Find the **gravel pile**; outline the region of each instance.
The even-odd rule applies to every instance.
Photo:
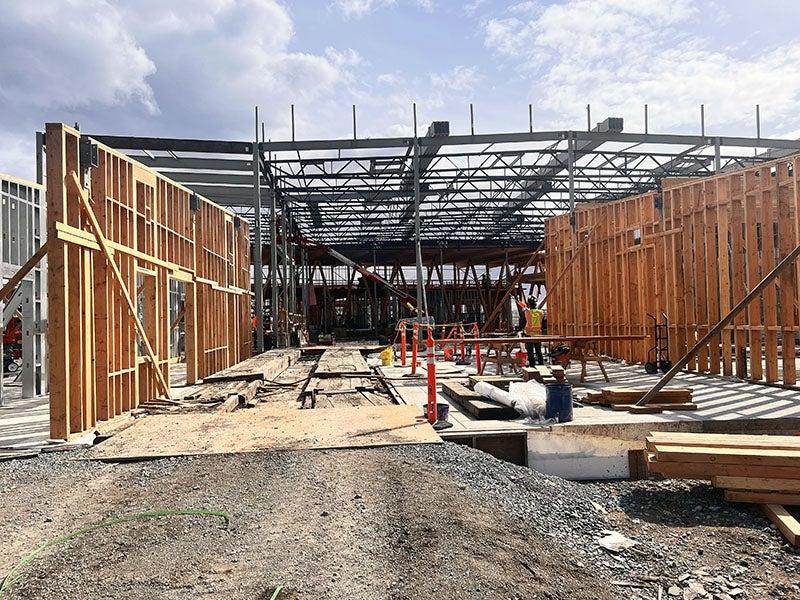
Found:
[[[499,460],[483,452],[451,443],[436,446],[407,446],[384,450],[410,461],[422,461],[459,481],[461,485],[575,551],[580,558],[576,566],[590,565],[599,569],[626,590],[628,598],[651,598],[653,593],[634,586],[649,583],[663,586],[664,598],[676,597],[688,600],[707,598],[726,600],[733,598],[800,598],[800,550],[790,547],[756,507],[725,502],[720,491],[703,482],[665,480],[661,481],[571,482]],[[615,531],[636,543],[628,548],[615,551],[602,547],[598,541]]]

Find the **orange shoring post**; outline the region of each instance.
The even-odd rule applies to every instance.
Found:
[[[437,413],[436,388],[436,371],[434,345],[433,330],[432,326],[427,328],[427,409],[428,421],[432,424],[436,421]]]
[[[406,334],[406,325],[403,321],[400,326],[401,328],[400,334],[401,352],[401,365],[405,368],[407,361]]]
[[[475,342],[474,345],[474,350],[476,357],[476,365],[478,374],[481,374],[482,370],[481,354],[480,347],[480,343]],[[475,338],[479,338],[480,336],[478,327],[477,323],[473,323],[473,334]]]
[[[412,342],[412,355],[411,374],[414,375],[416,374],[417,360],[418,344],[419,328],[419,323],[415,321],[413,325]]]

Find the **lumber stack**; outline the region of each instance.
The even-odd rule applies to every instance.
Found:
[[[697,410],[697,405],[692,402],[692,388],[665,388],[659,391],[654,399],[645,406],[634,406],[648,392],[648,388],[611,387],[596,392],[590,392],[585,399],[587,403],[605,405],[616,411],[628,411],[635,414],[642,413],[657,413],[667,410],[678,411]]]
[[[468,388],[461,383],[448,381],[442,383],[442,391],[445,396],[460,406],[477,420],[502,420],[515,419],[520,416],[516,410],[484,396]]]
[[[301,353],[295,349],[279,349],[268,351],[252,357],[204,378],[204,383],[217,383],[235,381],[260,381],[273,379],[290,366],[298,361]]]
[[[504,390],[508,391],[510,384],[523,381],[521,377],[516,376],[496,375],[469,375],[469,386],[473,389],[475,384],[481,381],[489,383]]]
[[[566,375],[563,367],[559,365],[545,366],[547,365],[538,365],[533,367],[525,367],[521,369],[523,380],[528,381],[532,379],[543,384],[558,383],[562,383],[566,381]]]
[[[653,432],[646,439],[648,470],[666,477],[708,480],[713,486],[724,490],[724,496],[727,501],[760,504],[765,513],[794,545],[800,544],[800,524],[783,506],[800,506],[800,436]]]

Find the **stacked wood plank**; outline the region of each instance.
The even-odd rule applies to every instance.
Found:
[[[586,402],[592,404],[599,404],[611,407],[612,410],[621,411],[628,411],[634,413],[657,413],[666,410],[678,411],[697,410],[697,405],[692,402],[692,390],[688,388],[665,388],[658,392],[655,398],[645,406],[635,406],[636,402],[642,399],[647,392],[648,388],[609,387],[597,392],[587,393]]]
[[[793,544],[800,542],[800,524],[784,509],[782,505],[800,505],[800,436],[782,436],[662,432],[653,432],[646,438],[648,471],[668,477],[708,480],[716,487],[724,490],[725,499],[734,502],[762,504],[767,515]]]
[[[271,350],[252,357],[204,378],[204,383],[209,383],[233,381],[261,381],[273,379],[299,359],[300,353],[297,349],[281,349],[277,350]]]
[[[442,393],[478,420],[501,420],[514,419],[520,416],[515,409],[511,408],[484,396],[468,388],[461,383],[448,381],[442,383]]]
[[[547,365],[539,365],[532,367],[525,367],[521,369],[523,380],[528,381],[532,379],[542,384],[559,383],[566,381],[566,375],[563,367],[559,365],[545,366]]]
[[[473,388],[476,383],[481,381],[486,382],[506,390],[508,390],[511,383],[517,382],[521,382],[522,378],[517,376],[495,375],[469,375],[469,382],[470,388]]]

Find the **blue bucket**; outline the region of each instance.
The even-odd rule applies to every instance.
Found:
[[[546,397],[545,418],[555,418],[559,423],[568,422],[573,420],[573,411],[572,388],[570,384],[560,384],[546,384]]]

